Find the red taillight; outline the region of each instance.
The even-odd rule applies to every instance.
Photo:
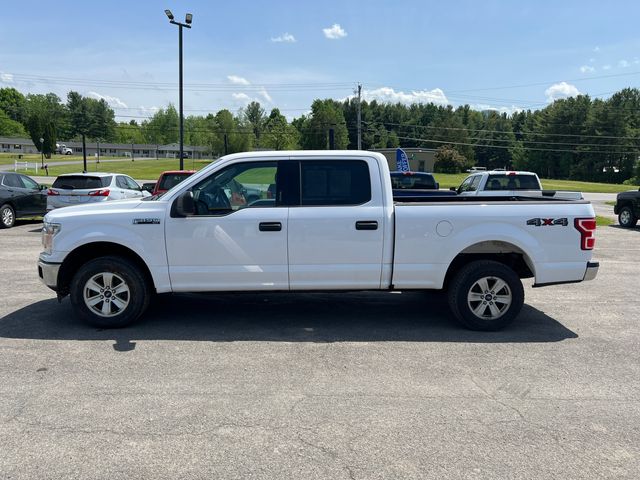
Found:
[[[96,197],[95,196],[105,197],[109,196],[110,192],[110,190],[108,189],[102,189],[94,191],[88,193],[88,196]]]
[[[60,195],[58,194],[60,193],[50,188],[47,191],[47,195],[50,196]]]
[[[595,243],[596,222],[595,218],[576,218],[574,222],[575,228],[580,232],[581,236],[581,250],[593,250]]]

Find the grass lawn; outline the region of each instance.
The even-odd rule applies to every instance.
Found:
[[[601,216],[596,216],[596,225],[599,227],[612,225],[615,221],[607,217]]]
[[[87,168],[89,173],[98,171],[103,172],[127,174],[135,179],[142,180],[156,180],[163,171],[179,169],[179,163],[177,159],[160,159],[158,160],[151,160],[137,161],[125,160],[98,164],[93,160],[87,162]],[[49,176],[53,179],[61,174],[70,173],[77,173],[82,171],[82,164],[71,165],[51,166],[49,169]],[[199,170],[210,163],[210,161],[205,161],[185,159],[184,164],[185,169]],[[35,170],[31,169],[26,171],[20,170],[20,172],[29,175],[36,175]],[[40,169],[38,175],[44,176]]]

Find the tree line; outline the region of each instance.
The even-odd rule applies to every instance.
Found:
[[[478,111],[467,105],[456,107],[422,103],[409,105],[361,101],[361,136],[363,149],[406,147],[437,148],[436,169],[455,173],[474,165],[490,168],[511,168],[534,171],[543,177],[610,182],[638,182],[640,174],[640,89],[626,88],[605,99],[593,99],[586,95],[557,100],[539,110],[524,110],[509,114],[490,110]],[[289,121],[276,107],[268,112],[256,101],[234,113],[225,109],[214,114],[186,116],[184,122],[186,144],[206,147],[213,156],[257,149],[281,150],[292,149],[329,149],[329,131],[333,130],[334,149],[356,149],[358,99],[350,98],[343,101],[319,98],[313,102],[309,113]],[[165,144],[178,142],[178,113],[172,104],[155,112],[151,118],[141,121],[117,122],[113,111],[106,101],[85,97],[72,90],[64,103],[56,94],[23,94],[12,88],[1,88],[0,93],[0,136],[30,136],[36,146],[40,148],[40,138],[44,139],[43,152],[48,155],[52,154],[57,139],[74,139],[83,136],[92,141],[150,144]]]

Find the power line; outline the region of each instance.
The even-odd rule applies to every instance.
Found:
[[[429,125],[403,124],[387,122],[370,122],[364,121],[362,122],[371,125],[377,123],[384,125],[397,126],[409,128],[418,128],[444,130],[449,130],[473,132],[502,133],[508,133],[512,131],[508,130],[506,131],[482,129],[477,129],[462,127],[444,127]],[[514,134],[541,136],[566,137],[589,138],[623,139],[640,141],[640,137],[615,136],[599,135],[568,134],[556,133],[544,133],[521,131],[513,131]]]
[[[426,143],[434,143],[450,145],[455,145],[477,147],[484,148],[509,149],[514,148],[509,146],[489,145],[483,145],[475,143],[471,143],[448,141],[442,141],[427,139],[410,137],[398,136],[399,139]],[[620,155],[637,155],[639,152],[623,152],[597,151],[584,151],[560,149],[546,149],[530,147],[522,147],[524,150],[533,151],[581,154],[597,154],[601,155],[605,154]]]

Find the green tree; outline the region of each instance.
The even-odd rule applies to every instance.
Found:
[[[447,145],[443,145],[436,150],[434,169],[436,172],[447,173],[460,173],[466,166],[466,160],[453,146]]]
[[[142,129],[146,142],[154,144],[166,144],[179,142],[179,116],[174,106],[170,103],[167,108],[158,110],[149,121],[142,122]]]
[[[24,95],[14,88],[0,88],[0,110],[4,112],[11,120],[23,123],[25,122],[27,117],[26,108],[26,101]]]
[[[47,141],[44,147],[44,153],[49,157],[55,148],[55,143],[60,132],[68,132],[68,127],[66,109],[57,95],[51,93],[47,94],[27,95],[25,99],[26,116],[25,125],[27,131],[34,144],[40,150],[40,138],[44,138],[45,134],[45,130],[47,130]]]
[[[251,101],[244,109],[242,113],[244,119],[249,125],[255,137],[256,145],[260,147],[261,136],[266,119],[265,110],[261,106],[259,102]]]
[[[280,113],[279,109],[274,108],[264,123],[264,131],[262,145],[263,147],[275,150],[291,150],[298,147],[299,134],[296,128],[288,123],[285,117]]]
[[[324,100],[315,100],[312,105],[311,117],[306,118],[302,126],[301,135],[301,144],[304,149],[329,149],[329,133],[330,129],[334,130],[335,149],[346,149],[349,143],[348,131],[340,103],[330,99]]]
[[[10,118],[4,111],[0,110],[0,136],[11,137],[23,137],[27,135],[23,125],[21,123]]]

